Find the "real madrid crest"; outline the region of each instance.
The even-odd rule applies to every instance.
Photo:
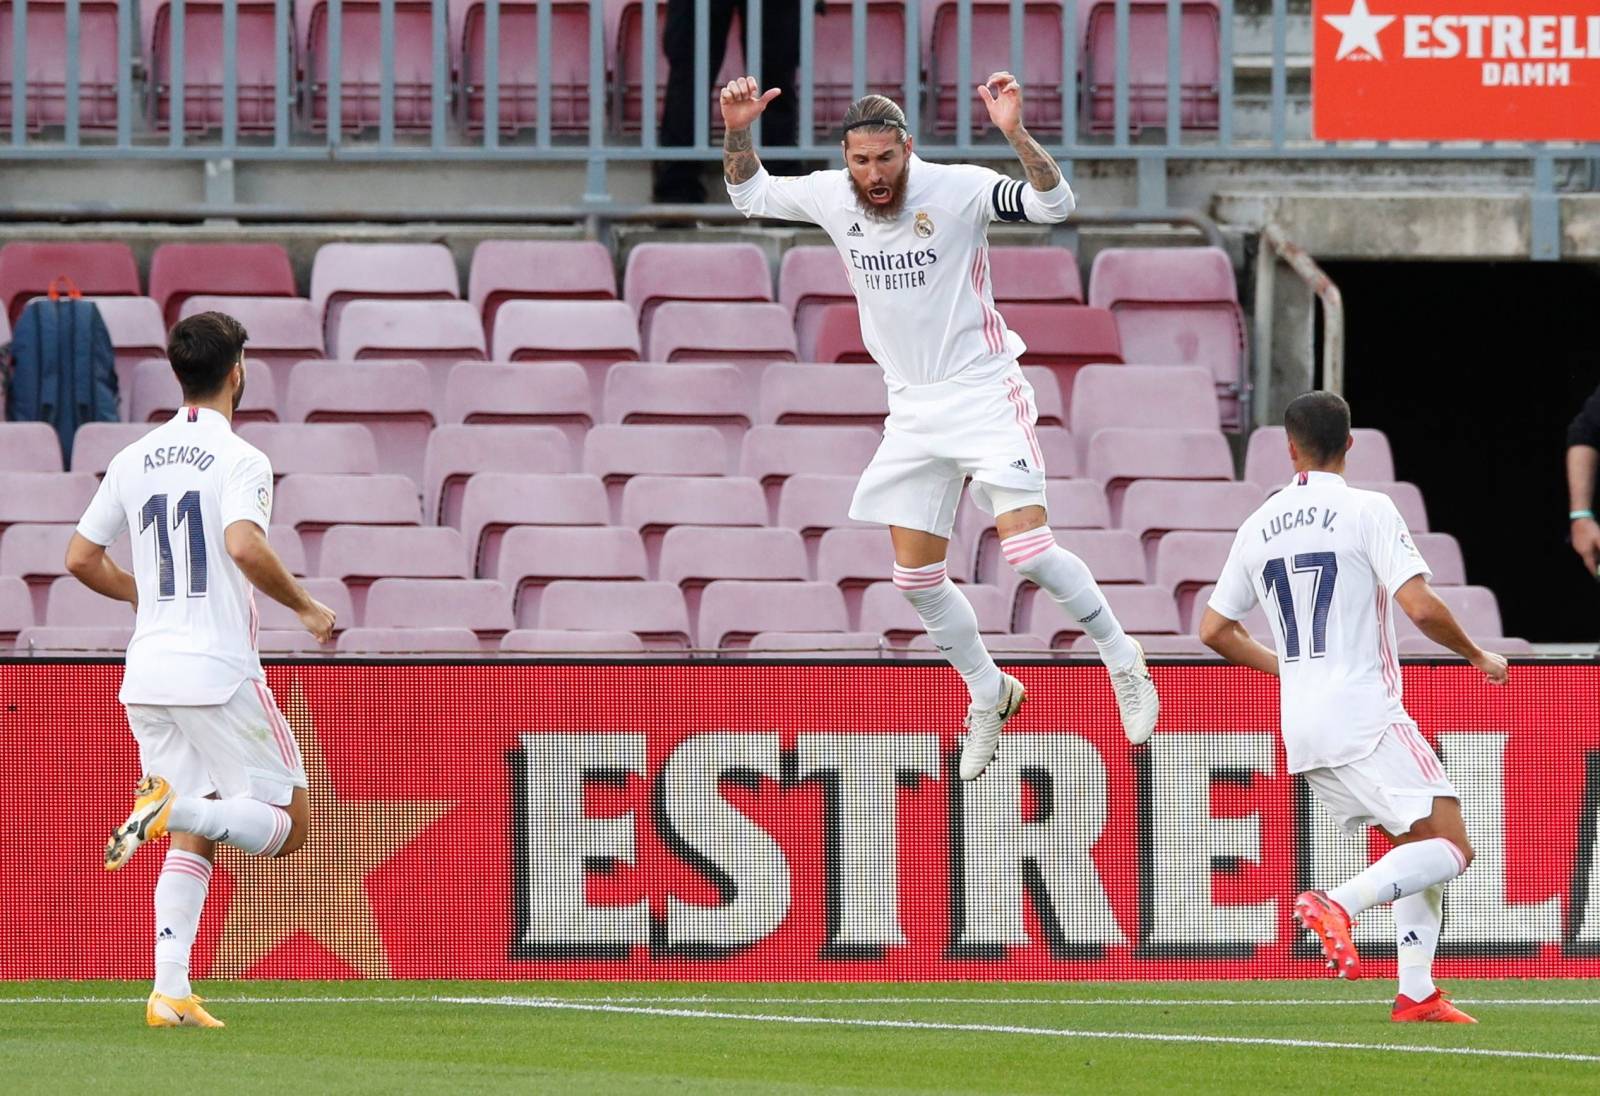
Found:
[[[932,220],[925,211],[919,211],[915,214],[914,225],[914,232],[919,238],[926,239],[931,237],[934,233],[934,226]]]

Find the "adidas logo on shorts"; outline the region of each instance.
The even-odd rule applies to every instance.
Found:
[[[1026,459],[1019,459],[1012,462],[1010,466],[1023,471],[1029,471],[1029,467]]]

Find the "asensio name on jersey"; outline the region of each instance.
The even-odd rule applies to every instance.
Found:
[[[884,370],[889,389],[938,383],[960,375],[975,380],[1004,373],[1027,349],[1020,337],[1008,329],[994,304],[988,257],[987,229],[993,221],[1051,223],[1067,220],[1076,203],[1065,179],[1047,193],[982,166],[934,163],[911,155],[903,212],[890,222],[863,214],[846,169],[823,170],[801,177],[774,177],[763,168],[745,182],[727,184],[732,203],[745,215],[814,223],[826,230],[843,257],[858,304],[864,345]]]

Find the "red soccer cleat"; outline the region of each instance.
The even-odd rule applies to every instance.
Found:
[[[1338,977],[1353,981],[1360,978],[1360,959],[1351,935],[1354,923],[1342,907],[1321,890],[1309,890],[1300,894],[1295,901],[1294,915],[1303,927],[1318,937],[1329,967]]]
[[[1474,1024],[1478,1021],[1452,1004],[1444,991],[1436,989],[1433,994],[1421,1001],[1415,1001],[1403,995],[1398,995],[1391,1015],[1392,1022],[1433,1022]]]

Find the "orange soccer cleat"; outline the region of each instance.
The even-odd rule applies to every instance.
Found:
[[[1452,1004],[1444,991],[1436,989],[1432,995],[1420,1001],[1415,1001],[1404,995],[1398,995],[1390,1017],[1393,1022],[1433,1022],[1474,1024],[1478,1021]]]
[[[1341,906],[1321,890],[1309,890],[1300,894],[1295,901],[1294,915],[1303,927],[1318,937],[1329,967],[1338,977],[1353,981],[1360,978],[1360,959],[1350,933],[1355,923]]]

